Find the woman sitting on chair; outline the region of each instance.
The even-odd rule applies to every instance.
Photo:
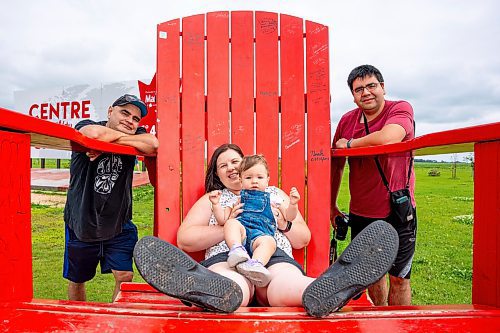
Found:
[[[274,236],[278,247],[266,266],[271,275],[269,284],[265,287],[256,287],[227,263],[229,249],[225,243],[223,227],[218,224],[213,214],[208,193],[215,190],[222,191],[220,202],[221,207],[232,207],[230,217],[234,218],[243,211],[244,207],[238,200],[242,185],[239,176],[238,168],[244,154],[236,144],[224,144],[216,149],[208,165],[205,182],[206,193],[192,207],[179,228],[177,235],[178,248],[155,237],[149,236],[142,238],[138,243],[134,252],[134,257],[139,271],[146,281],[161,292],[209,310],[221,312],[232,312],[241,306],[247,306],[252,302],[265,306],[303,306],[310,315],[321,317],[339,309],[352,298],[386,273],[392,264],[391,258],[397,249],[397,238],[387,226],[376,224],[365,232],[362,241],[354,240],[346,249],[339,259],[317,279],[307,277],[299,264],[293,259],[292,248],[301,249],[310,242],[311,233],[299,211],[294,221],[287,222],[278,208],[274,208],[278,229]],[[198,264],[182,251],[192,252],[206,250],[205,260]],[[380,243],[383,248],[375,254],[366,254],[375,242]],[[281,190],[277,189],[282,197],[289,201],[288,195]],[[366,272],[360,280],[356,280],[361,269]],[[335,284],[340,275],[344,281],[341,286]],[[345,254],[349,254],[349,260],[343,260]]]

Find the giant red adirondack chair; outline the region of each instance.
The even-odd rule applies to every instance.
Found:
[[[328,30],[324,25],[306,21],[296,17],[264,12],[216,12],[183,18],[174,20],[157,25],[157,124],[160,147],[156,156],[149,156],[151,178],[155,188],[155,234],[175,244],[177,228],[190,207],[203,193],[204,163],[218,145],[228,142],[238,143],[246,153],[264,153],[270,164],[271,182],[287,191],[295,185],[303,196],[300,207],[313,234],[311,242],[305,251],[295,251],[295,256],[312,277],[320,273],[328,266],[329,224],[329,196],[330,160],[337,157],[381,154],[413,150],[418,155],[475,151],[475,190],[473,284],[471,305],[410,306],[404,307],[372,307],[365,302],[348,304],[343,310],[324,319],[311,318],[299,307],[241,308],[233,314],[208,313],[181,303],[157,292],[146,284],[125,283],[115,303],[89,303],[33,299],[32,274],[29,165],[30,145],[60,149],[89,149],[128,154],[138,154],[133,148],[88,139],[71,128],[22,115],[5,109],[0,109],[0,155],[4,172],[0,174],[0,243],[2,272],[0,283],[0,329],[14,331],[162,331],[167,329],[219,331],[309,331],[328,330],[373,332],[382,330],[401,331],[488,331],[500,329],[500,210],[500,123],[491,124],[425,135],[409,142],[377,147],[330,151],[330,118]]]

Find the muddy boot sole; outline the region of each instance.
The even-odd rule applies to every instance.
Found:
[[[146,282],[162,293],[181,300],[186,304],[190,303],[211,311],[229,313],[234,312],[241,305],[243,297],[241,289],[235,282],[221,275],[215,273],[202,266],[185,253],[173,245],[154,236],[146,236],[139,240],[134,249],[134,259],[139,272]]]
[[[303,294],[303,305],[308,314],[315,317],[324,317],[332,312],[340,310],[349,300],[380,279],[389,271],[397,255],[399,240],[397,232],[389,223],[382,221],[375,221],[362,230],[358,235],[346,248],[340,257],[326,271],[307,287]]]

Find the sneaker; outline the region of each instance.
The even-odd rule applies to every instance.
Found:
[[[234,267],[240,263],[244,262],[250,259],[250,257],[248,253],[244,247],[240,244],[241,245],[233,245],[230,251],[229,250],[227,262],[229,266],[229,267],[233,268]]]
[[[271,279],[271,274],[264,266],[260,261],[253,259],[248,260],[241,263],[236,266],[237,271],[244,276],[256,286],[259,287],[264,287],[268,285]]]
[[[349,300],[384,276],[390,269],[396,257],[398,250],[399,240],[397,232],[389,223],[382,221],[375,221],[362,230],[345,249],[337,261],[330,266],[326,271],[307,287],[303,294],[302,300],[304,308],[309,315],[316,317],[323,317],[332,312],[340,310]]]
[[[230,313],[239,308],[243,299],[242,291],[237,283],[221,275],[215,273],[202,266],[185,253],[173,245],[154,236],[146,236],[139,240],[134,249],[134,259],[139,272],[146,282],[162,293],[181,300],[185,305],[190,303],[211,311]]]

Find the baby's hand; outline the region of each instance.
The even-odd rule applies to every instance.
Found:
[[[209,192],[209,198],[210,202],[214,205],[218,204],[221,196],[222,191],[218,190],[214,190],[214,191]]]
[[[295,205],[297,204],[300,199],[300,195],[298,191],[295,187],[292,187],[289,194],[290,198],[290,204]]]

